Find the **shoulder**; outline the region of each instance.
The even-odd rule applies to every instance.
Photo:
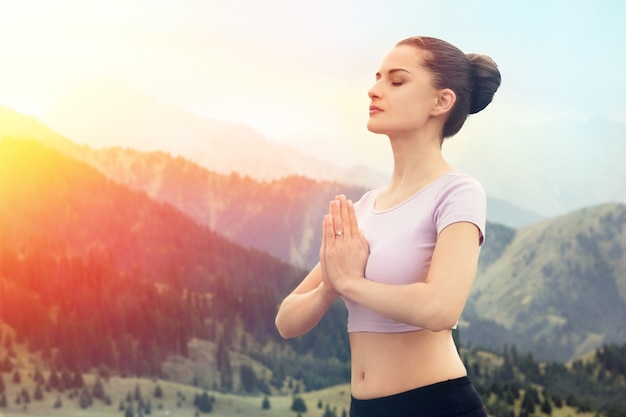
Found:
[[[445,175],[442,181],[439,182],[436,192],[437,192],[437,202],[440,203],[448,199],[469,199],[473,200],[486,201],[487,197],[483,185],[475,178],[470,175],[458,171],[454,171]]]
[[[448,179],[448,184],[461,185],[465,184],[477,187],[482,189],[483,187],[479,180],[472,176],[468,174],[461,171],[452,171],[446,174],[446,176]]]
[[[485,190],[481,183],[473,177],[461,172],[455,171],[446,175],[446,179],[440,184],[434,204],[433,219],[439,232],[448,225],[457,222],[465,221],[473,223],[481,230],[481,243],[484,235],[486,223],[486,195]]]

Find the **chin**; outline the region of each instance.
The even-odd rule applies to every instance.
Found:
[[[377,134],[385,134],[385,129],[379,124],[375,123],[370,120],[367,124],[367,129],[371,132]]]

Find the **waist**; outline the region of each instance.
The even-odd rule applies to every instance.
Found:
[[[391,395],[443,381],[466,376],[467,372],[459,356],[453,340],[451,330],[436,332],[425,330],[403,333],[350,333],[350,340],[352,364],[351,390],[353,397],[363,399],[374,398]]]
[[[358,417],[396,416],[400,417],[421,415],[428,416],[457,416],[462,415],[487,416],[479,395],[474,388],[468,376],[458,378],[451,379],[389,396],[372,399],[362,400],[351,397],[351,415]]]

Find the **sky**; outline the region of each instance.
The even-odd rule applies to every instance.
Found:
[[[291,0],[0,0],[0,104],[36,117],[82,85],[104,77],[118,77],[165,104],[172,104],[202,116],[244,123],[268,137],[344,165],[363,164],[383,169],[389,166],[388,141],[366,131],[369,101],[367,93],[382,58],[398,40],[418,34],[443,38],[466,52],[486,53],[496,61],[502,74],[502,85],[493,102],[479,117],[481,125],[532,124],[557,119],[587,120],[601,117],[626,123],[626,51],[626,1],[582,1],[532,0],[512,2],[489,0],[428,1],[416,0],[320,0],[303,2]]]

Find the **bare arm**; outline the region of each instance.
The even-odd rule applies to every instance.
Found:
[[[292,293],[284,299],[279,308],[275,321],[276,327],[283,338],[293,338],[304,334],[311,330],[321,319],[333,302],[338,298],[339,294],[323,280],[322,270],[320,264],[318,263]]]

